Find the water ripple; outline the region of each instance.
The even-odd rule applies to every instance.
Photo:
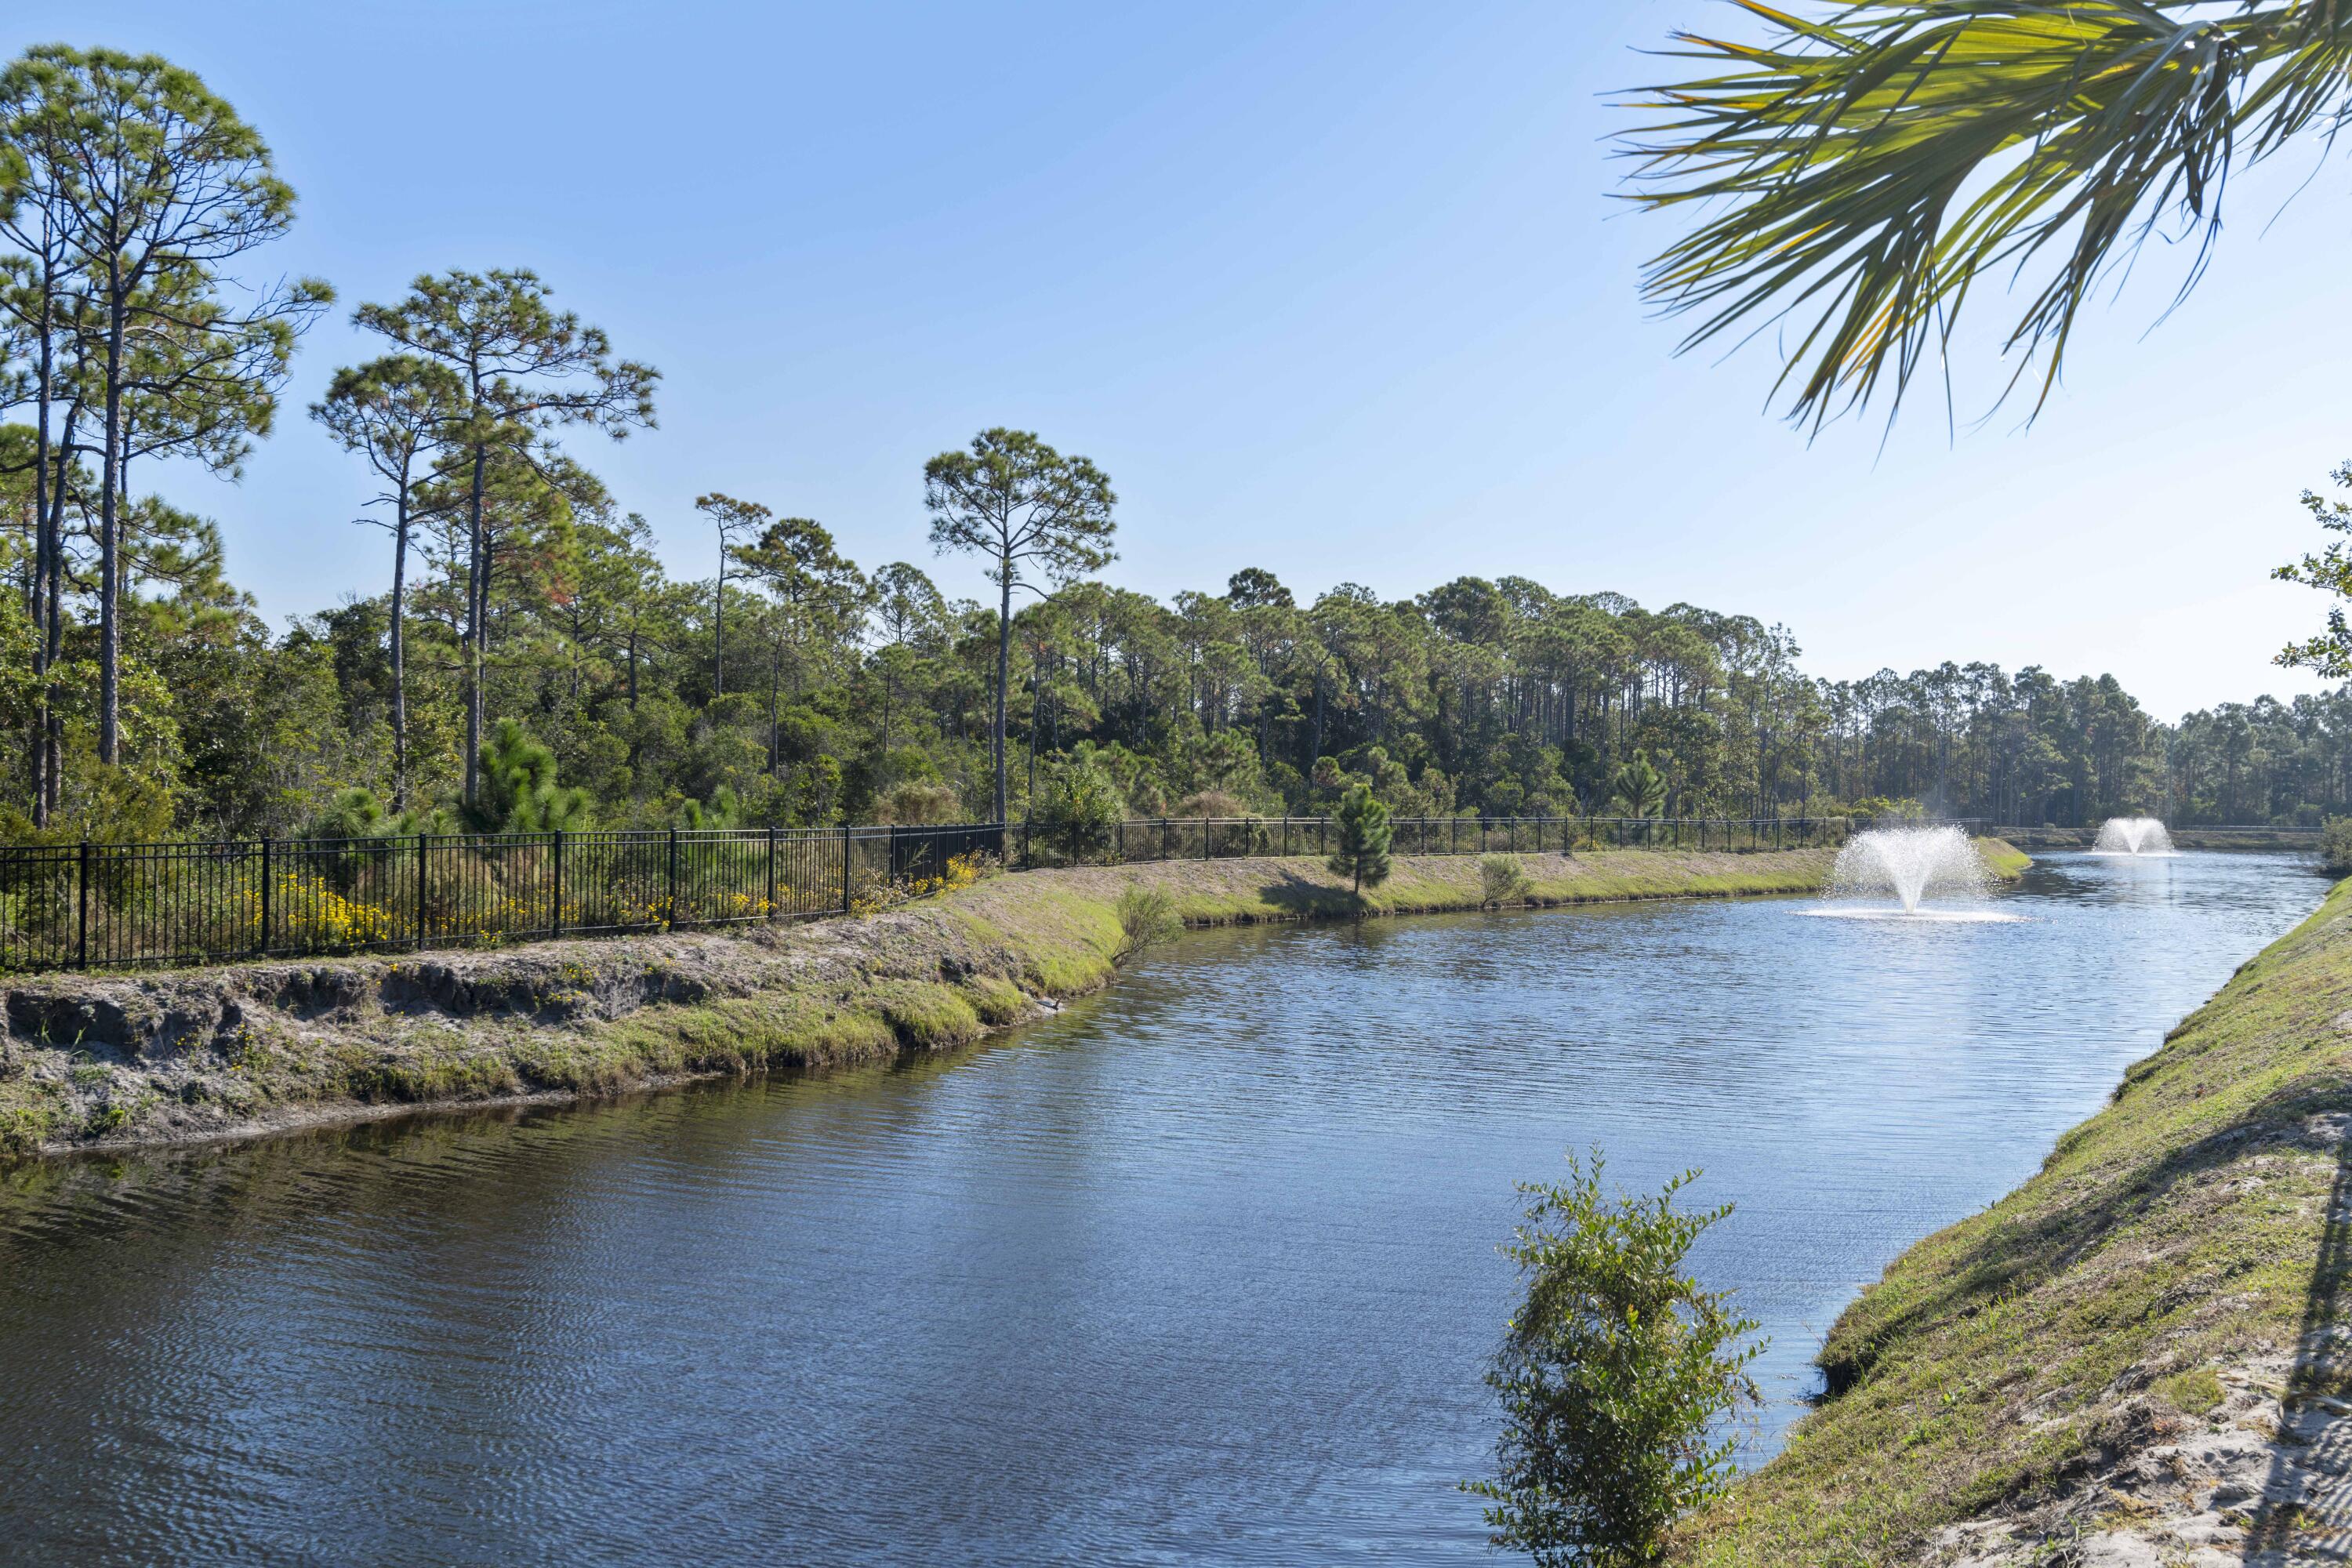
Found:
[[[1702,1198],[1738,1205],[1697,1262],[1769,1326],[1768,1448],[1812,1384],[1806,1360],[1836,1311],[1907,1242],[2013,1186],[2179,1016],[2318,900],[2317,880],[2278,857],[2190,855],[2156,862],[2054,857],[1981,923],[1808,920],[1805,901],[1691,904],[1199,934],[1055,1019],[963,1056],[805,1081],[690,1091],[587,1109],[424,1121],[126,1162],[39,1167],[0,1190],[0,1557],[21,1563],[1265,1563],[1489,1562],[1475,1507],[1454,1485],[1481,1468],[1493,1431],[1479,1373],[1507,1309],[1514,1181],[1552,1175],[1563,1149],[1601,1143],[1629,1185],[1703,1165]]]

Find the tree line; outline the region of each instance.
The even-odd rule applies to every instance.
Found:
[[[1255,567],[1162,602],[1101,579],[1115,556],[1117,496],[1108,474],[1027,432],[992,428],[908,472],[931,514],[934,552],[978,564],[987,597],[953,597],[918,563],[860,566],[819,521],[715,488],[691,502],[719,558],[710,578],[678,580],[655,552],[651,525],[596,478],[589,447],[654,426],[659,372],[625,355],[530,268],[448,269],[351,312],[374,352],[333,374],[305,422],[368,474],[380,592],[269,628],[226,574],[221,528],[137,477],[204,468],[233,479],[276,426],[298,339],[335,300],[324,281],[266,282],[262,255],[292,224],[295,202],[261,136],[194,75],[152,57],[44,46],[0,72],[0,568],[16,589],[0,606],[0,826],[13,837],[231,836],[1320,812],[1359,788],[1395,815],[1823,815],[1908,808],[2066,826],[2142,810],[2185,821],[2316,820],[2352,795],[2352,697],[2231,705],[2166,726],[2113,681],[1970,664],[1834,683],[1807,676],[1787,628],[1680,603],[1652,611],[1622,595],[1468,576],[1393,601],[1352,583],[1303,595]]]

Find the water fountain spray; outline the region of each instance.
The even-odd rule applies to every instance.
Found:
[[[2177,853],[2165,826],[2160,820],[2150,817],[2117,817],[2106,820],[2100,828],[2092,852],[2098,855],[2168,856]]]
[[[1832,874],[1830,891],[1838,897],[1893,893],[1907,916],[1918,914],[1922,901],[1930,897],[1981,897],[1990,881],[1989,870],[1966,834],[1958,826],[1947,826],[1872,829],[1853,837],[1840,852]]]

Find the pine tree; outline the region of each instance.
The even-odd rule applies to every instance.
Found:
[[[944,451],[925,465],[926,504],[933,518],[931,538],[935,551],[975,552],[988,562],[987,577],[999,590],[992,744],[994,821],[1007,821],[1006,714],[1013,594],[1033,584],[1024,572],[1040,568],[1050,583],[1065,584],[1116,558],[1112,549],[1114,494],[1107,476],[1084,457],[1065,458],[1033,434],[999,427],[980,433],[968,452]]]
[[[554,752],[511,719],[500,719],[491,730],[480,757],[481,782],[474,803],[465,810],[467,825],[476,831],[490,833],[530,833],[584,828],[589,823],[589,804],[586,790],[559,785]]]
[[[1652,764],[1645,752],[1637,751],[1632,760],[1619,766],[1613,780],[1613,794],[1609,805],[1610,815],[1621,817],[1649,819],[1663,816],[1668,789],[1663,774]]]
[[[499,469],[520,465],[543,476],[551,464],[551,437],[560,426],[581,426],[622,440],[633,428],[654,426],[653,390],[660,373],[635,361],[615,361],[604,331],[549,305],[550,287],[528,268],[421,276],[398,305],[362,304],[354,324],[383,335],[410,353],[446,366],[458,377],[463,396],[449,439],[465,488],[462,504],[467,525],[466,595],[461,676],[466,701],[465,775],[467,805],[488,773],[482,766],[491,568],[497,546],[490,520]]]
[[[367,504],[390,506],[394,563],[389,602],[389,647],[392,679],[393,806],[395,813],[407,806],[406,569],[415,527],[429,513],[418,503],[421,491],[464,397],[455,374],[443,365],[412,355],[393,355],[336,373],[325,398],[309,410],[342,447],[363,457],[388,487]]]
[[[1359,784],[1350,789],[1338,805],[1333,823],[1337,842],[1327,864],[1335,874],[1352,878],[1354,892],[1360,897],[1366,884],[1376,886],[1386,879],[1391,868],[1390,851],[1393,837],[1387,808],[1373,795],[1369,785]]]

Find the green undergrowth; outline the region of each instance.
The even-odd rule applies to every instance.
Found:
[[[1888,1564],[1912,1562],[1938,1528],[1976,1517],[2021,1513],[2060,1496],[2087,1470],[2221,1398],[2217,1365],[2323,1338],[2338,1321],[2347,1237],[2346,1164],[2352,1111],[2352,883],[2345,883],[2309,921],[2258,955],[2127,1075],[2109,1107],[2063,1137],[2038,1174],[1999,1204],[1912,1247],[1839,1318],[1820,1355],[1832,1394],[1795,1426],[1783,1452],[1692,1528],[1683,1558],[1705,1564]],[[2305,1392],[2352,1393],[2346,1363],[2305,1353],[2294,1376]]]

